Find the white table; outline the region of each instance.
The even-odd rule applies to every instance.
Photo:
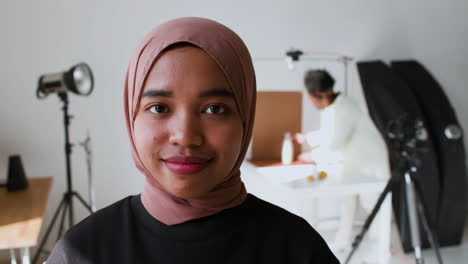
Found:
[[[313,170],[314,165],[298,165],[267,167],[257,167],[249,162],[244,162],[241,168],[242,178],[249,192],[265,200],[278,205],[303,217],[313,225],[314,223],[305,215],[301,215],[301,208],[310,207],[309,200],[317,201],[316,198],[335,197],[346,195],[366,194],[370,193],[375,194],[380,194],[385,188],[387,181],[358,177],[353,177],[352,182],[342,183],[333,183],[333,172],[323,181],[316,179],[312,182],[307,182],[306,176],[310,175]],[[390,254],[391,210],[391,195],[389,194],[384,201],[375,220],[380,219],[380,221],[375,223],[378,227],[382,234],[375,245],[370,245],[380,264],[385,264],[389,262]],[[361,245],[356,253],[353,257],[351,263],[360,263],[358,251],[365,245]],[[292,184],[290,180],[295,180]],[[340,261],[345,261],[341,257]]]

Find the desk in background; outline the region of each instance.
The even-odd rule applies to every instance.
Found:
[[[307,183],[305,178],[312,170],[313,165],[306,165],[297,163],[287,166],[283,166],[278,163],[258,163],[244,162],[241,168],[241,177],[248,191],[262,199],[277,205],[302,217],[308,221],[311,225],[315,226],[317,213],[309,214],[302,209],[310,207],[317,208],[317,198],[337,197],[349,195],[368,194],[381,194],[388,181],[362,178],[357,177],[352,182],[325,183],[333,178],[333,172],[330,172],[329,179],[325,180],[323,185],[318,179],[311,183]],[[390,257],[390,243],[391,221],[392,214],[391,207],[391,195],[388,195],[382,205],[379,211],[379,216],[374,223],[378,225],[381,235],[375,243],[362,243],[360,248],[365,248],[365,251],[369,251],[376,257],[379,264],[388,264]],[[351,263],[360,263],[360,253],[364,252],[358,249],[357,254],[352,258]],[[296,185],[285,184],[291,180],[303,178],[303,181]],[[349,252],[344,252],[345,254],[338,252],[334,252],[342,262]],[[267,165],[269,167],[256,167]]]
[[[29,184],[28,188],[22,191],[13,192],[9,192],[4,188],[0,188],[0,250],[4,250],[9,249],[11,254],[11,264],[16,263],[15,249],[20,249],[22,258],[22,263],[30,264],[30,255],[29,248],[36,246],[39,236],[47,204],[49,194],[52,183],[52,177],[46,177],[44,178],[35,178],[29,179]]]

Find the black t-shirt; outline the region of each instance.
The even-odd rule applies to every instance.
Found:
[[[93,214],[69,230],[56,245],[48,259],[46,264],[79,264],[127,263],[131,264],[150,263],[196,263],[211,264],[228,263],[237,264],[260,263],[295,263],[299,264],[322,263],[330,264],[339,263],[322,238],[305,220],[285,210],[249,194],[245,202],[236,207],[224,210],[214,215],[171,226],[166,225],[153,218],[142,205],[140,195],[130,196]]]

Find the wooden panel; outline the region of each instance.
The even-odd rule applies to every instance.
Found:
[[[0,188],[0,249],[17,248],[31,247],[36,245],[41,228],[50,190],[52,183],[52,177],[45,178],[33,178],[29,179],[29,186],[26,190],[14,192],[9,192],[4,188]]]
[[[256,118],[253,132],[252,147],[252,156],[251,160],[254,162],[263,161],[268,161],[279,162],[281,159],[281,150],[284,133],[289,132],[293,133],[301,132],[302,112],[302,92],[257,92]],[[295,145],[295,157],[300,153],[300,147]]]

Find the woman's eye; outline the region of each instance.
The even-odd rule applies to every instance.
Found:
[[[157,104],[158,105],[154,105],[150,107],[150,112],[155,113],[153,114],[158,114],[167,113],[169,111],[168,107],[167,107],[163,105]]]
[[[226,112],[227,111],[226,107],[225,107],[221,105],[212,105],[208,107],[205,112],[209,114],[221,114]]]

